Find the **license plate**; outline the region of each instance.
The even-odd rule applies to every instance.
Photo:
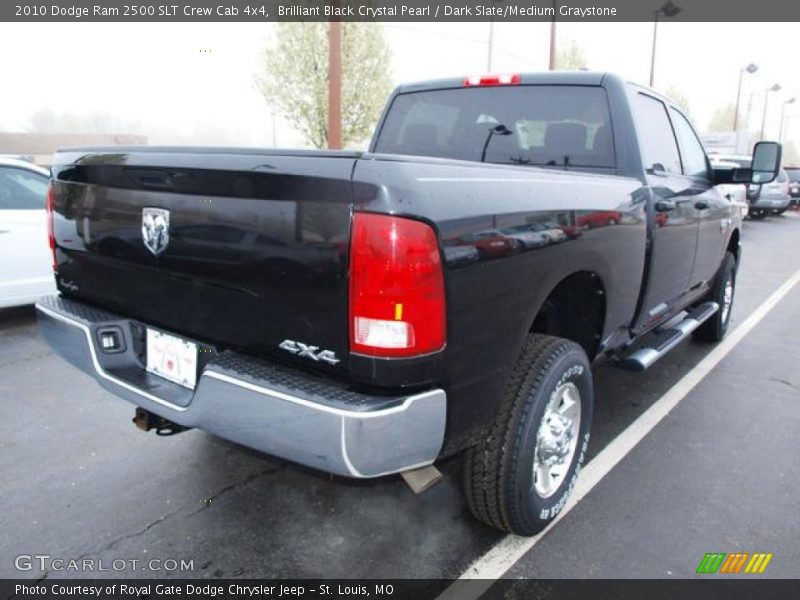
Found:
[[[181,338],[148,328],[147,332],[146,367],[147,371],[192,390],[195,388],[197,375],[197,361],[198,355],[197,344],[188,341]]]

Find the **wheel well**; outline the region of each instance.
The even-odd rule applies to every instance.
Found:
[[[740,238],[740,234],[737,228],[732,234],[729,240],[728,245],[726,251],[731,252],[734,256],[738,265],[740,256],[740,247],[739,242]]]
[[[562,280],[554,289],[543,304],[536,316],[530,329],[531,332],[552,335],[571,340],[582,346],[591,360],[595,357],[602,334],[606,312],[606,295],[601,279],[596,273],[583,271],[576,273]]]

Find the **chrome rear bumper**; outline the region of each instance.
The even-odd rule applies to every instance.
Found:
[[[438,388],[410,395],[387,397],[355,393],[333,382],[227,351],[214,356],[203,366],[194,392],[145,372],[137,331],[142,324],[81,302],[56,296],[40,299],[36,306],[42,333],[54,350],[73,365],[94,377],[104,388],[146,410],[185,427],[195,427],[260,451],[327,472],[355,478],[372,478],[433,464],[441,449],[445,428],[446,393]],[[117,327],[125,341],[125,351],[116,353],[105,353],[98,344],[97,329]]]

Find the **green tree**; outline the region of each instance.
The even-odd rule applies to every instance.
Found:
[[[735,108],[734,103],[730,103],[725,106],[717,108],[714,112],[708,126],[708,131],[713,132],[726,132],[733,131]],[[745,124],[741,112],[739,113],[738,126],[741,129]]]
[[[267,102],[302,134],[313,147],[323,148],[328,146],[328,23],[304,22],[287,22],[278,24],[274,43],[265,50],[260,68],[255,77],[257,86]],[[392,86],[390,75],[390,53],[381,28],[373,23],[342,22],[342,86],[341,97],[342,145],[362,141],[368,137],[378,118]]]
[[[664,92],[664,95],[682,110],[686,117],[691,120],[691,113],[688,99],[676,85],[669,85]]]
[[[570,70],[575,70],[584,69],[588,67],[587,57],[581,47],[574,40],[570,40],[569,44],[563,49],[557,50],[556,55],[555,65],[557,69]]]

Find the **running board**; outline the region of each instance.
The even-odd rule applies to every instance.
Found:
[[[641,342],[634,345],[634,350],[627,356],[619,360],[617,365],[623,368],[634,371],[642,371],[648,368],[685,339],[704,322],[716,313],[719,309],[719,305],[715,302],[705,302],[692,309],[683,320],[671,327],[664,329],[657,329],[645,336]]]

